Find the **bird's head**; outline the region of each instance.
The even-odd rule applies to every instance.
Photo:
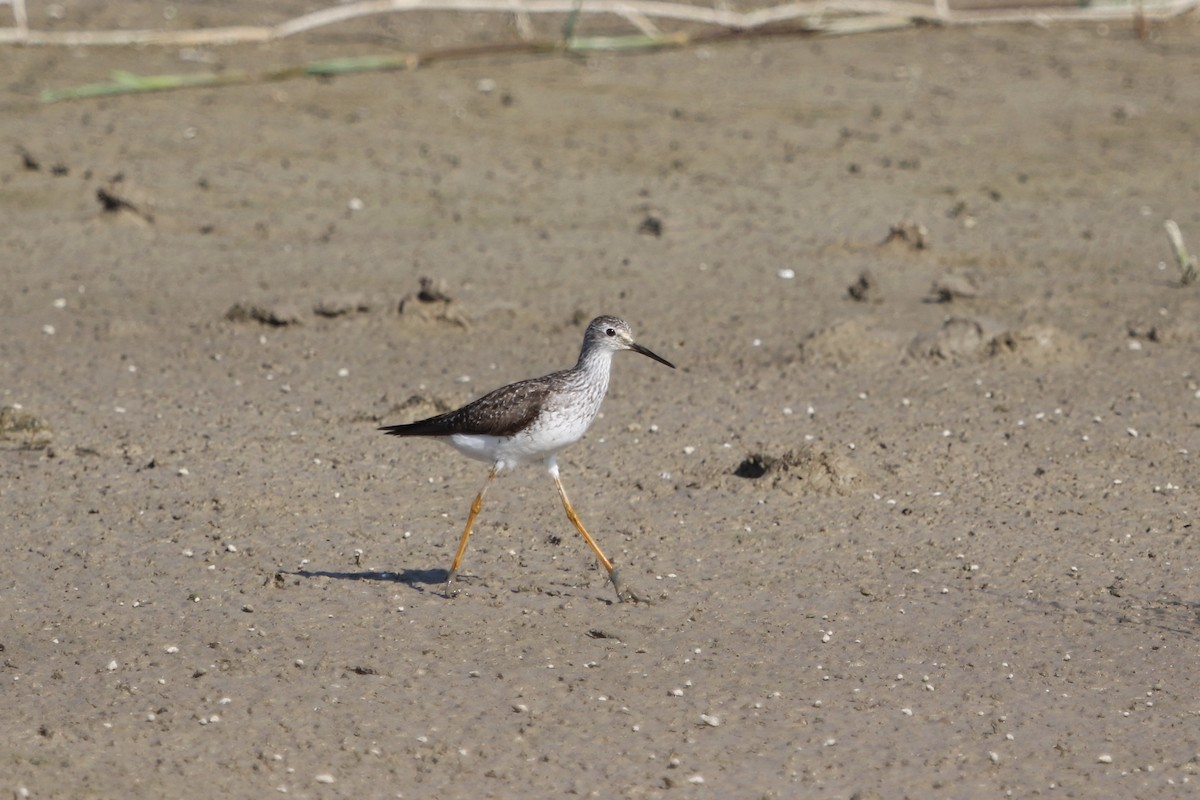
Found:
[[[675,365],[643,346],[638,344],[634,340],[631,328],[624,320],[613,316],[599,316],[590,323],[585,334],[583,350],[586,352],[592,349],[612,351],[631,350],[639,353],[674,369]]]

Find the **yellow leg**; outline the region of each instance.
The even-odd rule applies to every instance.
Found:
[[[489,471],[487,480],[473,501],[464,531],[461,537],[455,557],[448,574],[445,590],[447,598],[453,595],[452,587],[465,554],[474,523],[481,510],[485,494],[496,474],[497,469],[493,466]]]
[[[641,602],[641,598],[623,586],[616,568],[611,561],[607,558],[591,535],[586,530],[569,500],[556,468],[549,472],[554,481],[567,515],[569,519],[591,549],[607,572],[617,594],[619,602],[631,601],[636,602]]]

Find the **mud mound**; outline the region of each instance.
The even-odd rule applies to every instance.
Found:
[[[48,446],[54,435],[49,424],[38,416],[18,408],[6,406],[0,409],[0,446],[9,446],[24,449],[40,449]]]
[[[917,336],[908,346],[907,354],[910,358],[928,360],[960,360],[999,357],[1015,358],[1025,363],[1041,365],[1075,360],[1085,355],[1084,347],[1076,338],[1052,326],[1036,324],[1013,330],[986,318],[965,318],[955,317],[946,320],[937,331]]]
[[[368,313],[373,310],[373,305],[369,299],[361,293],[333,293],[322,298],[313,305],[313,312],[319,316],[329,318],[344,317]]]
[[[425,419],[451,410],[455,407],[452,403],[440,397],[414,394],[402,402],[395,403],[388,409],[383,418],[391,423],[400,423]]]
[[[868,329],[858,320],[851,318],[814,332],[801,344],[801,358],[807,364],[839,367],[884,358],[896,352],[894,346],[884,335]]]
[[[862,472],[845,456],[823,447],[807,445],[778,455],[763,453],[751,453],[732,471],[735,477],[764,484],[772,489],[779,489],[792,496],[807,493],[830,494],[849,494],[860,484]]]
[[[1200,341],[1200,323],[1190,318],[1183,318],[1156,322],[1154,323],[1130,322],[1127,327],[1127,333],[1130,338],[1142,340],[1153,343],[1171,345],[1183,345],[1190,344]]]
[[[1077,338],[1053,326],[1036,324],[1013,331],[1008,331],[991,339],[987,347],[987,355],[994,356],[1012,357],[1029,364],[1040,365],[1073,361],[1080,359],[1086,354],[1085,347]]]
[[[285,302],[271,303],[239,302],[231,306],[224,316],[227,321],[238,323],[254,322],[271,327],[285,327],[291,325],[297,325],[302,323],[302,314],[299,307]]]
[[[403,320],[437,324],[466,329],[470,326],[470,315],[460,302],[456,300],[450,295],[445,281],[422,276],[420,280],[420,288],[403,298],[399,304],[399,312]]]

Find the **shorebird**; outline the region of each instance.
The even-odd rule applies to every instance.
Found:
[[[443,440],[465,456],[491,464],[486,481],[473,501],[446,583],[445,592],[449,598],[474,525],[491,482],[501,471],[541,460],[553,480],[567,516],[607,572],[620,602],[640,599],[622,584],[617,569],[585,528],[569,500],[560,476],[557,460],[558,451],[580,439],[596,417],[608,388],[612,358],[617,351],[632,350],[674,369],[675,365],[634,341],[630,325],[615,316],[599,316],[587,326],[578,360],[574,367],[503,386],[458,409],[412,423],[380,427],[381,431],[397,436],[424,436]]]

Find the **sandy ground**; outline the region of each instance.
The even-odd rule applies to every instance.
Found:
[[[400,73],[36,106],[36,92],[100,79],[112,68],[171,73],[197,68],[173,50],[4,50],[0,117],[0,406],[9,407],[0,444],[1,791],[19,797],[589,797],[842,798],[1192,796],[1200,779],[1200,591],[1196,515],[1200,470],[1200,288],[1179,286],[1162,227],[1172,217],[1200,250],[1200,28],[1194,18],[1154,29],[1144,42],[1123,26],[933,30],[829,40],[774,40],[624,57],[478,59]],[[463,520],[487,469],[434,442],[391,439],[375,431],[574,362],[586,320],[602,312],[626,317],[642,342],[680,365],[675,372],[630,353],[618,356],[604,415],[560,463],[581,517],[649,604],[618,604],[538,467],[506,475],[490,491],[456,599],[440,593]],[[323,39],[207,52],[221,66],[273,66],[336,53],[380,51],[381,41]],[[444,43],[483,41],[485,20],[468,17]],[[453,302],[415,298],[427,275]],[[114,15],[61,23],[140,24]]]

